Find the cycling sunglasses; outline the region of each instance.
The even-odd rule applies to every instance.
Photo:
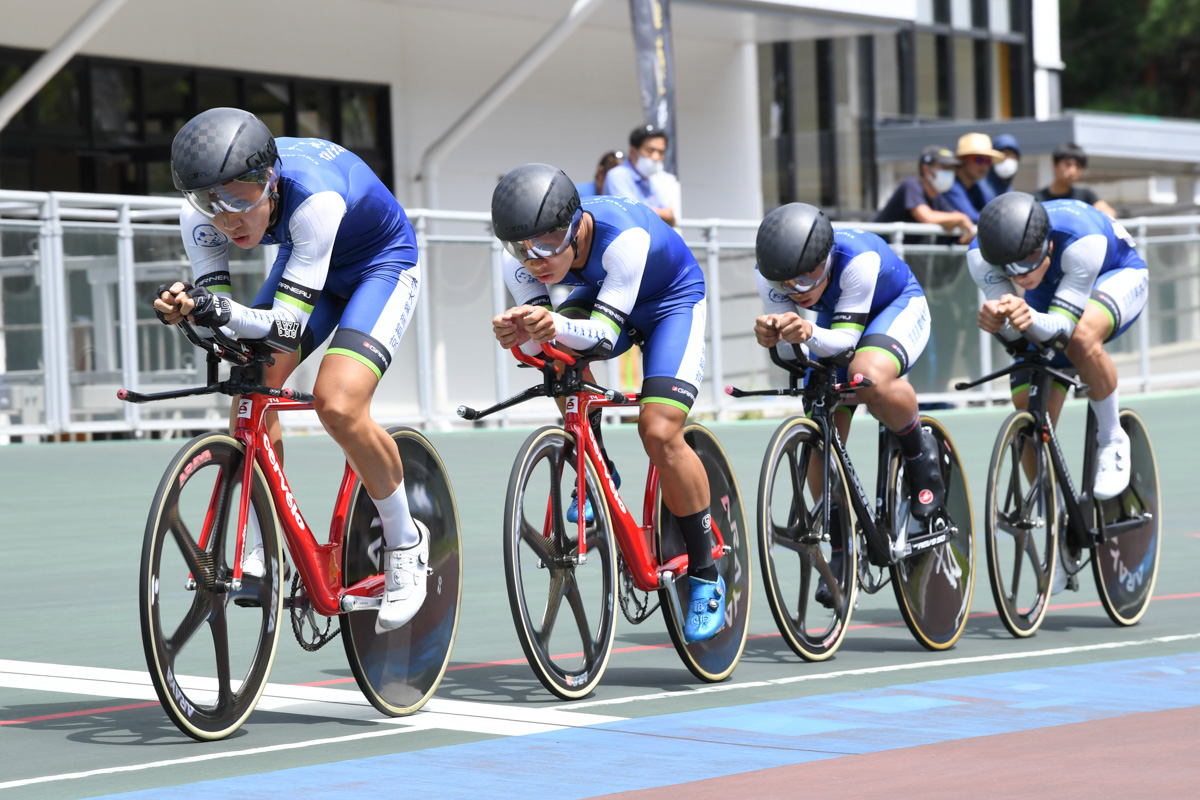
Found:
[[[544,259],[560,254],[575,240],[582,217],[582,208],[575,211],[571,221],[567,224],[527,239],[510,242],[502,242],[505,250],[520,262]]]
[[[813,271],[782,282],[768,281],[770,285],[778,291],[788,295],[795,295],[804,294],[811,291],[822,284],[828,278],[829,268],[827,259],[823,264],[820,272]]]
[[[1050,237],[1046,236],[1040,250],[1035,251],[1022,260],[1008,263],[1002,266],[995,266],[994,270],[1001,271],[1008,277],[1018,277],[1033,271],[1039,267],[1047,255],[1049,250]]]
[[[244,175],[234,180],[217,186],[194,190],[185,190],[183,193],[191,205],[200,213],[211,220],[221,213],[243,213],[261,205],[268,200],[277,181],[277,174],[274,167],[270,166]]]

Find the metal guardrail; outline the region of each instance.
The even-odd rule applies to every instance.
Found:
[[[116,401],[115,389],[181,386],[204,380],[200,353],[155,320],[146,299],[157,283],[191,275],[176,222],[182,202],[176,198],[0,191],[0,442],[12,437],[111,431],[187,430],[224,427],[228,408],[210,397],[186,404],[131,405]],[[498,269],[504,252],[491,233],[488,213],[412,209],[407,211],[417,235],[424,279],[416,319],[376,397],[372,413],[383,422],[436,427],[462,424],[453,412],[460,403],[488,404],[519,389],[529,380],[491,339],[489,320],[511,302]],[[731,381],[750,389],[782,384],[785,379],[753,340],[753,318],[762,312],[753,278],[753,243],[758,221],[722,219],[686,220],[677,226],[706,271],[709,329],[705,385],[694,412],[724,418],[794,412],[787,400],[733,400],[722,391]],[[1200,385],[1200,216],[1123,219],[1152,271],[1150,303],[1134,329],[1111,347],[1126,391]],[[923,403],[985,403],[1007,399],[1007,386],[993,386],[962,394],[949,390],[954,380],[986,373],[1003,354],[974,324],[980,296],[965,270],[964,246],[932,243],[944,233],[939,226],[861,223],[847,226],[880,233],[913,268],[926,290],[934,319],[931,343],[908,377]],[[230,254],[236,294],[242,298],[257,289],[274,258],[274,247]],[[629,389],[637,386],[637,364],[611,360],[600,382]],[[529,406],[498,416],[493,425],[551,420],[555,411]],[[292,382],[303,389],[314,379],[319,352],[299,368]],[[320,428],[314,414],[291,422],[293,428]]]

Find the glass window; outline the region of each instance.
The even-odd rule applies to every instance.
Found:
[[[799,201],[819,204],[821,197],[821,162],[818,78],[816,43],[812,41],[801,41],[792,43],[790,82],[792,89],[792,135],[790,153],[794,166],[793,196],[782,198],[784,202]]]
[[[977,29],[985,30],[989,28],[989,10],[990,0],[971,0],[971,27]]]
[[[58,132],[83,132],[83,125],[80,115],[79,77],[76,68],[69,67],[60,71],[38,92],[36,100],[38,125],[43,129],[51,128]]]
[[[837,185],[836,204],[842,207],[855,208],[864,207],[862,193],[861,122],[858,48],[856,38],[840,38],[835,40],[834,61],[836,76],[834,130],[836,135]]]
[[[238,92],[238,80],[232,76],[209,74],[202,74],[197,75],[197,111],[220,107],[241,107]]]
[[[944,24],[951,24],[951,0],[933,0],[933,19],[935,23]]]
[[[955,37],[953,41],[954,55],[954,84],[955,116],[959,119],[971,119],[975,113],[975,87],[976,77],[975,73],[974,40],[964,37]]]
[[[919,32],[915,34],[917,115],[924,118],[937,118],[943,116],[941,100],[939,61],[940,51],[939,40],[944,38],[928,32]]]
[[[276,136],[287,135],[286,113],[291,103],[289,87],[287,83],[280,81],[247,80],[246,85],[246,109],[260,118]]]
[[[143,68],[143,86],[145,129],[146,142],[169,144],[177,132],[193,115],[191,111],[192,83],[190,75],[182,70],[153,67]]]
[[[901,107],[901,83],[900,78],[903,66],[900,61],[900,51],[898,45],[898,36],[889,34],[874,35],[874,53],[875,71],[874,75],[876,115],[881,118],[897,117],[904,113]]]
[[[334,138],[333,128],[334,118],[334,92],[332,87],[325,85],[300,84],[296,88],[297,137],[314,137],[329,140]]]
[[[134,88],[136,77],[133,68],[95,65],[91,68],[92,130],[97,144],[112,143],[134,143],[138,137],[138,125],[136,117]]]
[[[348,87],[343,87],[341,91],[341,120],[342,128],[340,144],[355,152],[374,149],[377,142],[377,128],[378,124],[375,91]]]

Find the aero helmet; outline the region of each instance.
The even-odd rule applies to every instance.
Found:
[[[810,275],[827,260],[834,243],[834,234],[830,220],[821,210],[814,206],[801,203],[790,203],[774,210],[765,217],[757,232],[755,252],[760,274],[769,282],[789,294],[810,290],[824,280],[828,270],[823,270],[821,275],[805,280],[803,276]],[[784,287],[777,285],[791,281],[792,286]]]
[[[494,190],[491,207],[493,230],[510,254],[520,261],[546,258],[561,253],[574,242],[582,216],[582,210],[579,195],[574,184],[562,170],[546,164],[532,163],[514,169],[504,176]]]
[[[1050,226],[1046,209],[1031,195],[1020,192],[1010,192],[995,198],[981,212],[977,225],[979,251],[986,262],[1005,271],[1009,276],[1017,276],[1032,271],[1040,265],[1048,251]],[[1032,262],[1026,260],[1039,253],[1037,259]]]
[[[171,151],[171,166],[173,183],[199,212],[210,218],[221,212],[242,212],[261,204],[270,196],[278,177],[278,153],[274,137],[268,127],[250,112],[234,108],[215,108],[203,112],[186,123],[175,136]],[[225,186],[233,182],[242,186]]]

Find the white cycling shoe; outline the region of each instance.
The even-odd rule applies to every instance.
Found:
[[[1121,429],[1119,438],[1100,446],[1097,455],[1097,471],[1093,491],[1094,498],[1105,500],[1118,496],[1127,488],[1130,478],[1130,441],[1127,434]]]
[[[265,573],[265,564],[264,551],[261,545],[253,548],[244,558],[242,564],[242,575],[255,578],[262,578]]]
[[[420,534],[420,542],[407,548],[384,548],[384,563],[385,589],[375,628],[378,634],[401,627],[409,622],[419,611],[425,599],[429,556],[429,532],[424,524],[414,519],[415,524]]]

